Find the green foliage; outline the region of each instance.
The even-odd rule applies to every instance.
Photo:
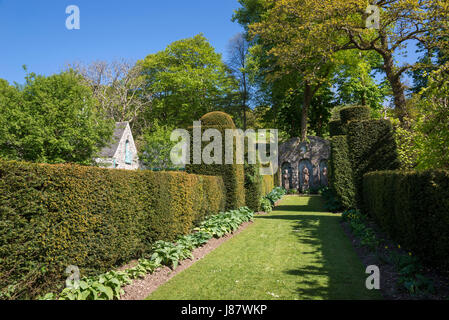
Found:
[[[433,292],[433,282],[419,273],[423,269],[419,262],[417,257],[412,255],[410,252],[407,254],[393,248],[388,249],[388,245],[384,247],[388,250],[385,259],[388,263],[392,264],[399,273],[399,284],[411,294]],[[378,238],[374,230],[367,226],[368,216],[358,210],[352,209],[342,213],[342,220],[349,223],[349,225],[353,234],[360,239],[360,244],[365,247],[367,247],[370,251],[375,252],[380,248],[382,240]],[[401,248],[399,244],[397,248]]]
[[[370,120],[366,121],[352,121],[347,126],[347,137],[349,153],[349,158],[351,162],[355,189],[355,194],[356,204],[359,208],[363,207],[362,199],[363,195],[363,175],[368,172],[382,170],[394,170],[400,168],[400,163],[398,159],[395,140],[391,123],[387,120]]]
[[[260,174],[259,168],[260,164],[258,162],[255,164],[248,164],[245,158],[244,172],[245,170],[245,199],[246,205],[252,210],[256,212],[260,210],[260,200],[263,195],[262,192],[262,177]]]
[[[174,270],[178,265],[179,261],[189,258],[193,258],[191,251],[185,246],[181,244],[179,245],[172,243],[160,240],[161,241],[156,241],[153,245],[151,258],[150,260],[157,264],[162,264],[170,267]]]
[[[423,98],[419,103],[419,110],[422,112],[417,121],[416,130],[418,134],[416,138],[417,147],[419,151],[417,162],[417,169],[449,169],[449,103],[448,99],[449,93],[449,82],[446,75],[436,75],[431,79],[429,87],[423,92]]]
[[[225,164],[225,147],[226,129],[236,129],[232,119],[229,115],[223,112],[215,111],[205,115],[200,119],[202,124],[201,129],[203,133],[208,129],[217,129],[221,134],[222,160],[221,158],[222,164],[207,164],[203,163],[199,164],[193,164],[193,152],[189,152],[191,156],[190,162],[191,164],[186,165],[186,171],[190,173],[215,176],[222,176],[226,191],[226,209],[229,210],[235,209],[245,205],[245,194],[244,185],[245,181],[244,166],[243,164],[236,164],[236,143],[234,143],[234,149],[233,153],[234,159],[234,164]],[[193,138],[191,138],[191,150],[193,151]],[[203,147],[208,144],[203,143]],[[191,132],[191,137],[193,136],[192,130]]]
[[[261,210],[264,212],[268,213],[272,211],[272,205],[270,200],[264,197],[260,200],[261,204]]]
[[[26,83],[21,90],[10,86],[4,80],[0,80],[0,157],[12,160],[22,160],[45,163],[61,163],[68,162],[84,164],[91,164],[93,156],[108,142],[112,135],[113,123],[108,120],[104,120],[104,116],[97,111],[91,90],[83,84],[81,76],[69,71],[47,77],[30,74],[26,77]]]
[[[265,198],[269,200],[273,206],[278,200],[279,200],[286,194],[286,190],[284,188],[280,187],[275,187],[272,191],[265,196]]]
[[[263,175],[262,178],[262,195],[265,196],[275,188],[275,175]]]
[[[170,157],[171,151],[177,142],[172,142],[170,139],[172,131],[176,128],[165,125],[159,125],[158,121],[156,120],[151,128],[144,133],[139,143],[140,147],[139,158],[142,162],[144,166],[148,168],[167,169],[174,167]]]
[[[330,173],[330,179],[329,179],[331,188],[336,197],[340,200],[336,202],[334,200],[333,210],[338,210],[339,208],[338,204],[347,209],[355,207],[355,190],[352,167],[350,159],[348,143],[347,142],[347,136],[335,136],[331,138],[331,150]]]
[[[243,207],[237,210],[233,210],[215,215],[209,217],[208,219],[201,223],[199,227],[195,228],[196,231],[201,232],[206,232],[210,234],[214,237],[219,238],[238,229],[238,228],[242,223],[252,221],[254,214],[254,212],[247,207]]]
[[[173,241],[177,236],[189,233],[193,227],[211,213],[219,212],[224,209],[226,193],[221,177],[199,176],[176,172],[163,172],[112,170],[74,165],[40,165],[28,163],[0,161],[0,218],[2,230],[0,237],[0,291],[5,291],[9,285],[16,285],[16,297],[34,297],[42,292],[55,289],[64,277],[64,270],[69,265],[77,265],[86,276],[96,275],[151,250],[151,244],[158,240]]]
[[[343,135],[345,134],[344,129],[342,125],[340,120],[330,120],[328,126],[329,124],[329,132],[331,137],[336,136]]]
[[[333,190],[327,187],[323,188],[324,189],[319,190],[319,194],[324,198],[325,202],[324,207],[328,210],[332,212],[336,212],[342,208],[342,204],[340,200],[340,197],[337,196]]]
[[[419,152],[416,147],[417,131],[405,129],[398,125],[394,129],[395,139],[397,147],[398,157],[399,162],[400,160],[400,168],[405,170],[409,170],[415,168],[418,158]]]
[[[449,265],[447,254],[449,250],[449,171],[428,170],[420,172],[410,171],[406,172],[396,171],[371,172],[364,176],[364,209],[379,225],[385,231],[395,240],[416,254],[424,263],[435,266],[445,268]]]
[[[371,110],[369,107],[365,106],[347,106],[349,107],[342,108],[340,111],[340,118],[342,125],[346,125],[347,124],[351,121],[356,121],[369,120],[371,117]]]
[[[214,49],[203,35],[199,35],[173,42],[164,50],[147,56],[144,60],[138,62],[139,66],[143,68],[142,74],[146,79],[146,94],[151,95],[153,99],[151,117],[157,119],[161,122],[167,123],[177,126],[187,127],[204,114],[218,109],[223,111],[229,104],[230,100],[239,90],[236,82],[223,62],[220,54],[216,53]]]

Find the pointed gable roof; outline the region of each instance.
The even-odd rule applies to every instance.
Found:
[[[118,122],[115,124],[115,128],[114,130],[112,139],[110,144],[102,149],[100,152],[100,157],[105,158],[112,158],[115,154],[116,152],[122,137],[126,129],[129,124],[128,122]]]

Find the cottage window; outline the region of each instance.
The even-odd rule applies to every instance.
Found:
[[[125,144],[125,163],[128,164],[132,164],[132,155],[130,151],[129,145],[129,141],[127,140]]]

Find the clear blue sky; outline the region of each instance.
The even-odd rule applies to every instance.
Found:
[[[133,60],[142,59],[147,55],[163,49],[171,42],[198,34],[202,31],[219,53],[225,54],[229,39],[243,30],[238,24],[231,22],[233,11],[239,7],[237,0],[131,0],[127,1],[107,0],[0,0],[0,77],[9,81],[23,83],[25,74],[21,65],[27,65],[28,71],[46,75],[59,72],[68,63],[78,61],[87,63],[96,60],[111,60],[123,58]],[[64,25],[68,15],[64,12],[68,5],[77,5],[80,9],[81,29],[69,31]]]
[[[132,0],[126,1],[106,0],[0,0],[0,78],[13,82],[23,83],[25,74],[22,68],[23,64],[28,67],[28,71],[46,75],[60,72],[70,62],[83,62],[88,63],[95,60],[111,60],[123,58],[135,61],[163,49],[171,42],[198,34],[202,32],[216,49],[225,56],[228,42],[237,33],[243,31],[239,24],[231,22],[233,11],[239,7],[237,0]],[[67,18],[66,9],[70,5],[76,5],[80,8],[81,22],[81,30],[67,30],[65,24]],[[397,57],[400,62],[409,61],[414,62],[417,58],[413,44],[407,57]]]

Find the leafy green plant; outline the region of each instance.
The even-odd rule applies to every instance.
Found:
[[[325,202],[325,208],[331,212],[335,212],[341,209],[342,205],[339,199],[332,189],[331,189],[327,187],[321,189],[317,192],[324,198]]]
[[[266,198],[262,198],[261,201],[261,210],[264,212],[268,213],[272,211],[272,208],[271,201]]]
[[[121,294],[123,294],[123,286],[131,283],[132,279],[143,278],[149,273],[153,273],[156,269],[162,265],[168,266],[174,269],[178,266],[179,262],[185,259],[193,258],[192,251],[206,243],[214,236],[218,237],[230,232],[235,231],[241,224],[252,220],[254,215],[253,211],[246,207],[243,207],[237,210],[233,210],[215,215],[211,216],[202,223],[193,234],[178,237],[175,243],[163,241],[156,241],[152,246],[152,250],[149,259],[139,259],[137,265],[122,271],[111,271],[107,273],[91,277],[84,277],[74,288],[65,288],[58,296],[53,293],[48,293],[38,299],[43,300],[108,300],[119,299]]]
[[[270,193],[266,195],[266,197],[272,204],[273,205],[279,200],[283,197],[282,196],[286,194],[286,190],[284,188],[280,187],[275,187]]]

